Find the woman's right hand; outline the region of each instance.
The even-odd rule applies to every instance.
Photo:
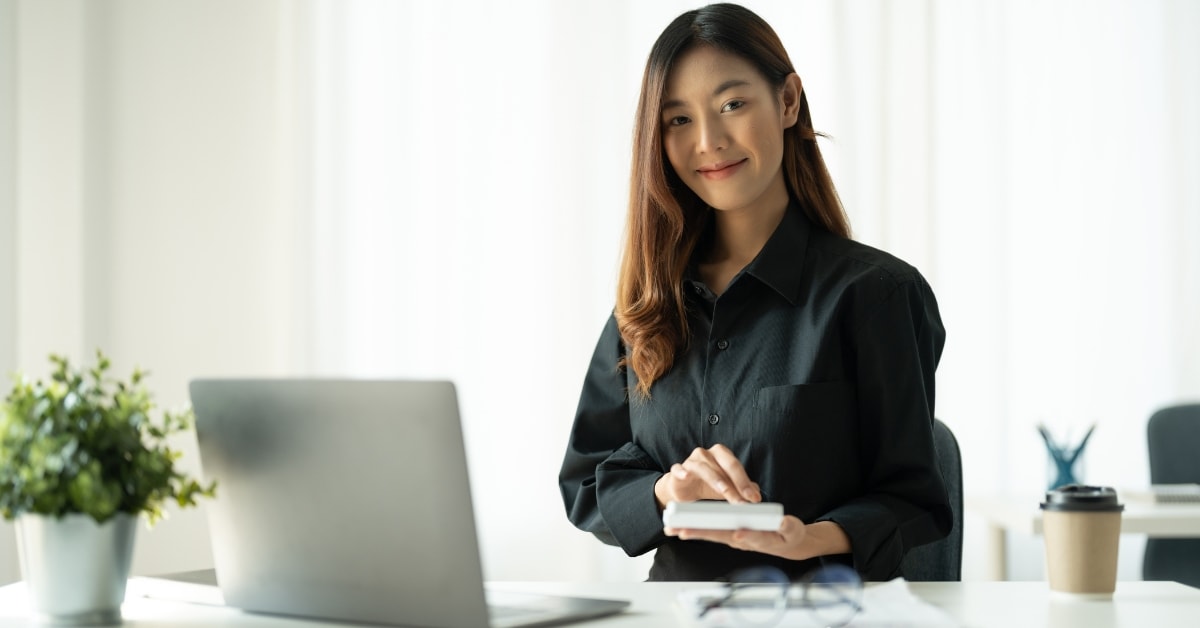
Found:
[[[668,501],[687,502],[702,500],[723,500],[733,503],[751,502],[756,503],[762,500],[759,486],[749,478],[742,464],[726,446],[719,444],[707,449],[697,447],[685,461],[674,464],[656,483],[654,489],[659,508],[664,509]]]

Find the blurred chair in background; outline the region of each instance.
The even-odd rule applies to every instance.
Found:
[[[935,419],[933,436],[938,465],[950,499],[954,528],[946,538],[932,543],[912,548],[901,561],[901,572],[906,581],[961,581],[963,530],[963,491],[961,454],[957,440],[950,429],[940,419]]]
[[[1200,483],[1200,404],[1172,406],[1160,409],[1150,417],[1147,427],[1147,434],[1151,484],[1171,484]],[[1176,581],[1194,587],[1200,587],[1200,538],[1172,539],[1150,538],[1146,543],[1143,564],[1143,579]]]

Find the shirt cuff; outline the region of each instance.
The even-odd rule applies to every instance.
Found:
[[[883,505],[859,501],[846,504],[817,519],[816,521],[831,521],[839,525],[850,539],[853,567],[868,581],[887,581],[898,575],[904,549],[897,525],[891,512]]]
[[[623,550],[630,556],[638,556],[655,548],[665,541],[661,515],[654,492],[654,485],[663,472],[635,445],[631,443],[624,446],[599,465],[597,472],[597,505],[606,526]]]

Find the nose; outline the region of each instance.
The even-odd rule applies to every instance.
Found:
[[[723,150],[727,145],[727,136],[723,125],[718,117],[714,116],[704,116],[696,122],[699,135],[697,139],[698,143],[697,147],[700,153],[709,153]]]

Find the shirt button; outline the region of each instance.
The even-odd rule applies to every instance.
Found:
[[[719,423],[720,419],[719,415],[714,413],[708,416],[708,423],[711,425],[716,425]]]
[[[721,350],[727,349],[729,345],[729,341],[722,339],[717,342],[717,348]]]

